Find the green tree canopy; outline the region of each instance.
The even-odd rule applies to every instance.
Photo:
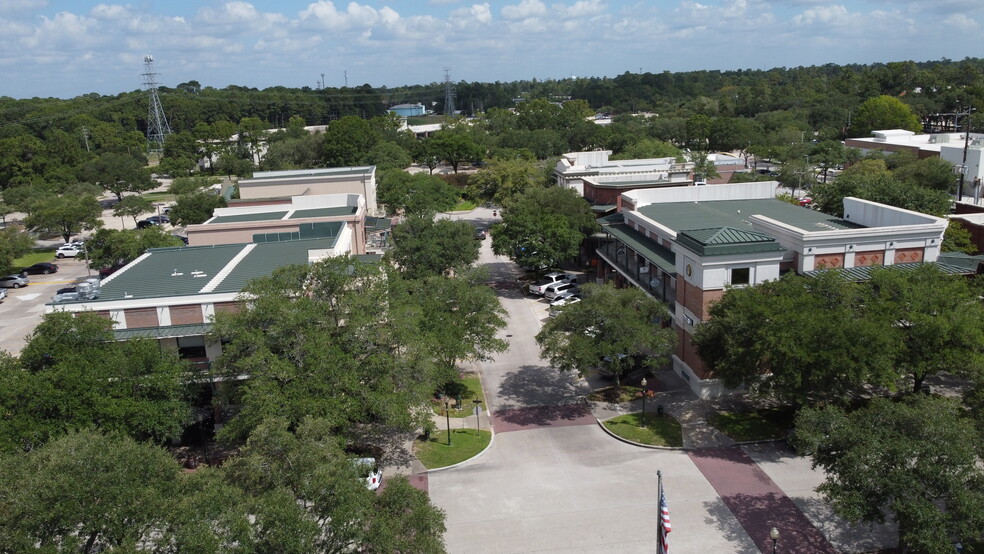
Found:
[[[597,223],[586,201],[573,190],[556,187],[544,188],[533,188],[523,194],[512,197],[502,204],[502,223],[492,226],[492,250],[499,255],[507,255],[523,267],[544,268],[575,257],[584,238],[597,228]]]
[[[5,227],[0,230],[0,274],[6,275],[15,269],[13,263],[15,259],[29,252],[35,243],[35,239],[28,234],[14,227]]]
[[[151,178],[149,169],[145,165],[144,161],[124,153],[108,152],[90,161],[82,169],[82,178],[112,193],[121,201],[124,192],[139,193],[153,188],[157,185]]]
[[[459,198],[458,191],[443,179],[429,174],[420,173],[412,174],[396,169],[391,169],[381,173],[377,193],[378,202],[386,206],[388,213],[395,214],[401,212],[408,214],[432,214],[449,210],[455,206]]]
[[[228,206],[225,198],[210,191],[202,191],[178,196],[169,213],[170,219],[177,225],[184,226],[203,223],[212,217],[215,209]]]
[[[143,229],[124,230],[104,229],[98,230],[86,244],[88,255],[92,266],[100,268],[127,264],[134,260],[150,248],[174,247],[183,246],[183,242],[178,238],[165,232],[160,226],[153,225]]]
[[[327,167],[346,167],[359,165],[363,160],[365,156],[379,141],[379,137],[368,122],[360,117],[352,116],[345,116],[329,124],[325,132],[323,145],[324,151],[324,159]]]
[[[470,223],[445,219],[434,219],[430,214],[409,216],[392,230],[394,248],[387,253],[387,258],[395,263],[402,274],[412,279],[430,276],[444,276],[467,267],[477,260],[481,242],[474,239],[474,228]]]
[[[972,423],[956,400],[922,395],[911,395],[898,401],[875,397],[867,407],[848,413],[837,407],[803,410],[796,419],[797,445],[812,457],[814,467],[822,468],[826,477],[817,490],[831,503],[836,514],[852,522],[881,523],[891,520],[898,524],[899,544],[903,551],[926,552],[951,552],[955,541],[978,541],[984,529],[984,473],[980,468],[981,443]]]
[[[582,290],[582,301],[564,307],[558,314],[548,320],[536,337],[542,356],[558,369],[584,375],[597,368],[603,358],[609,359],[618,384],[624,365],[629,364],[634,357],[644,355],[646,368],[654,369],[661,366],[672,352],[676,343],[675,331],[660,324],[671,317],[665,305],[636,287],[619,288],[609,285],[585,284]]]
[[[0,450],[28,450],[70,430],[92,426],[142,439],[162,440],[178,436],[190,415],[184,378],[187,367],[173,352],[164,350],[153,340],[114,341],[109,320],[91,312],[75,314],[55,312],[47,314],[31,335],[17,362],[10,360],[2,365],[0,404],[6,416],[0,429]]]
[[[453,171],[457,173],[460,163],[480,160],[484,155],[486,149],[460,124],[454,126],[445,127],[435,133],[428,141],[435,156],[448,162],[452,167]]]
[[[127,216],[132,217],[136,226],[138,216],[143,214],[152,212],[154,208],[153,204],[146,198],[136,195],[126,196],[114,206],[113,215],[122,218]]]
[[[84,230],[91,230],[102,226],[101,216],[102,208],[94,196],[87,194],[78,195],[70,193],[59,195],[49,195],[38,197],[31,202],[29,215],[25,218],[24,223],[27,228],[42,234],[57,234],[62,236],[66,242],[74,235]]]
[[[338,434],[345,436],[412,431],[420,426],[423,415],[415,408],[429,398],[441,380],[436,378],[434,361],[415,331],[419,308],[390,296],[384,268],[349,257],[333,257],[311,265],[286,266],[277,270],[271,276],[255,280],[243,289],[249,300],[238,314],[217,314],[214,328],[215,336],[225,341],[223,354],[216,365],[221,373],[231,378],[249,374],[236,391],[240,412],[221,431],[226,438],[243,438],[266,417],[282,417],[295,426],[307,416],[327,419]]]
[[[922,131],[922,126],[918,117],[908,106],[896,97],[885,95],[881,95],[867,100],[858,107],[851,120],[851,126],[848,132],[852,137],[869,137],[874,130],[902,129],[917,132]]]

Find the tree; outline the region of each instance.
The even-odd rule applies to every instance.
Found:
[[[419,319],[420,336],[430,345],[429,350],[437,362],[437,367],[449,370],[451,379],[457,377],[456,365],[463,361],[484,361],[489,359],[489,354],[504,351],[509,344],[497,337],[497,333],[506,326],[505,312],[494,290],[487,286],[488,273],[483,270],[469,270],[449,279],[434,275],[415,280],[404,279],[405,290],[414,297],[414,302],[425,316]]]
[[[124,265],[129,263],[151,248],[176,247],[183,246],[183,242],[178,238],[165,232],[160,226],[153,225],[143,229],[122,230],[106,229],[99,229],[86,244],[87,251],[91,264],[95,267],[106,267]]]
[[[469,181],[469,189],[475,198],[491,201],[498,205],[502,205],[509,197],[522,195],[532,188],[545,187],[548,183],[545,171],[534,161],[523,159],[506,159],[498,157],[493,157],[487,161],[485,166],[476,173],[472,175]]]
[[[174,459],[162,448],[89,429],[67,434],[38,449],[0,459],[0,470],[5,477],[0,482],[0,494],[4,509],[0,511],[0,539],[5,551],[22,552],[38,550],[68,552],[134,551],[141,545],[153,541],[164,520],[180,469]]]
[[[0,450],[29,450],[69,430],[94,426],[107,431],[122,433],[140,439],[165,440],[179,435],[190,415],[184,380],[186,366],[174,352],[163,350],[153,340],[114,341],[109,320],[92,312],[78,313],[54,312],[46,315],[29,337],[17,363],[8,362],[2,366],[0,402],[6,418],[0,430]]]
[[[85,230],[91,230],[102,226],[101,216],[102,208],[94,196],[90,195],[63,194],[40,197],[32,202],[29,215],[25,218],[24,223],[27,228],[43,234],[60,234],[67,243],[71,236]]]
[[[5,227],[0,230],[0,274],[7,274],[15,269],[13,263],[15,259],[29,252],[36,242],[30,235],[14,227]]]
[[[984,306],[980,301],[980,290],[962,276],[949,276],[933,264],[924,264],[910,271],[900,271],[887,268],[873,271],[869,285],[871,293],[867,302],[872,316],[894,335],[892,352],[895,370],[912,382],[912,392],[919,392],[926,377],[943,372],[979,379],[984,377],[984,354],[981,347],[984,342]]]
[[[203,223],[212,217],[214,210],[228,206],[225,198],[210,191],[203,191],[179,196],[169,212],[170,219],[177,225],[184,226]]]
[[[676,157],[681,155],[680,149],[668,142],[652,138],[643,138],[630,145],[619,154],[611,156],[611,160],[622,160]]]
[[[429,214],[408,216],[401,224],[394,227],[392,233],[394,248],[386,255],[407,278],[414,279],[430,276],[445,276],[452,272],[465,268],[478,259],[480,242],[474,239],[474,227],[466,222],[443,219],[435,219]]]
[[[773,395],[783,400],[802,405],[822,401],[841,401],[868,384],[893,387],[899,380],[894,368],[896,342],[881,318],[869,317],[864,286],[846,281],[836,272],[826,272],[812,278],[790,275],[752,287],[728,289],[724,296],[709,307],[710,319],[696,328],[693,339],[701,358],[712,372],[728,388],[746,387],[754,392]]]
[[[353,116],[345,116],[340,119],[331,122],[326,129],[324,137],[324,159],[327,167],[342,167],[355,166],[361,163],[367,153],[376,145],[379,140],[378,136],[367,121],[359,117]]]
[[[381,174],[377,192],[378,201],[386,206],[388,213],[424,214],[432,216],[438,212],[448,211],[455,206],[459,198],[457,190],[442,179],[428,174],[418,173],[413,175],[397,169],[391,169]]]
[[[813,149],[809,158],[811,163],[818,167],[823,177],[823,183],[826,183],[829,171],[835,167],[844,164],[847,160],[845,147],[840,141],[834,140],[826,140],[817,144]]]
[[[363,162],[367,165],[375,165],[378,171],[382,171],[390,169],[403,169],[408,167],[412,164],[412,160],[410,156],[404,148],[397,144],[392,142],[380,142],[374,146],[366,153]]]
[[[136,226],[138,216],[147,213],[152,212],[154,208],[153,204],[147,199],[143,197],[135,195],[131,195],[123,198],[113,209],[113,214],[121,219],[125,216],[133,217]]]
[[[670,314],[665,305],[636,287],[620,289],[610,285],[584,284],[581,301],[564,307],[556,316],[548,320],[536,337],[542,355],[557,369],[585,376],[607,358],[610,362],[618,388],[621,375],[637,357],[645,356],[645,366],[650,369],[661,367],[675,347],[676,336],[673,330],[660,324],[670,320]]]
[[[899,401],[876,398],[866,407],[850,413],[835,407],[803,410],[796,419],[797,445],[812,457],[814,467],[823,468],[826,478],[817,490],[832,504],[835,513],[851,522],[882,523],[890,519],[898,523],[900,552],[951,552],[955,541],[977,541],[984,532],[984,474],[979,466],[981,444],[973,426],[956,400],[922,395],[911,395]]]
[[[561,261],[574,258],[578,253],[582,240],[597,228],[597,223],[586,201],[573,190],[556,187],[546,188],[533,188],[525,194],[513,197],[502,204],[502,222],[493,226],[491,230],[493,251],[499,255],[507,255],[522,266],[536,268],[549,267]]]
[[[428,141],[433,149],[434,155],[448,162],[452,167],[453,171],[457,173],[459,165],[463,162],[481,159],[484,153],[483,147],[469,134],[459,127],[443,128],[435,133]]]
[[[258,539],[252,551],[343,553],[355,550],[373,552],[443,552],[444,513],[431,504],[425,492],[414,489],[404,477],[392,477],[386,487],[379,495],[367,489],[351,459],[343,453],[331,423],[307,417],[292,433],[286,420],[274,419],[263,422],[251,435],[241,453],[222,468],[227,478],[257,500],[254,505],[260,508],[254,525]]]
[[[919,160],[915,160],[911,163],[901,166],[894,171],[894,176],[900,181],[930,189],[951,193],[955,191],[957,180],[953,172],[953,164],[939,157],[932,157]]]
[[[130,155],[112,152],[108,152],[92,160],[83,167],[82,174],[85,179],[114,194],[118,200],[122,200],[123,193],[128,192],[137,193],[152,189],[157,184],[151,179],[149,170],[142,161]]]
[[[249,374],[250,379],[240,383],[236,393],[240,411],[220,432],[228,439],[244,437],[267,417],[282,417],[295,427],[307,416],[326,418],[340,436],[409,432],[421,426],[424,415],[415,408],[430,398],[438,384],[433,357],[418,336],[416,318],[425,316],[417,308],[390,295],[386,275],[378,264],[363,263],[352,257],[333,257],[311,265],[286,266],[245,286],[244,292],[250,299],[238,314],[216,314],[214,337],[225,341],[223,354],[216,368],[230,379]]]
[[[168,193],[178,196],[200,192],[213,185],[221,183],[221,178],[217,177],[179,177],[174,179],[168,189]]]
[[[917,132],[921,131],[922,127],[918,117],[907,105],[897,98],[885,95],[881,95],[867,100],[858,107],[851,120],[851,126],[848,132],[850,136],[859,137],[866,137],[876,130],[901,129]]]
[[[955,219],[951,219],[948,223],[941,246],[942,252],[959,252],[970,255],[978,254],[978,249],[976,245],[972,240],[972,236],[969,230],[965,228],[959,220]]]

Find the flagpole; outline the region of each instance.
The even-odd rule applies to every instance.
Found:
[[[664,551],[662,535],[662,500],[663,496],[662,481],[662,475],[661,470],[657,470],[658,485],[657,502],[658,519],[659,523],[657,527],[657,554],[664,554]]]

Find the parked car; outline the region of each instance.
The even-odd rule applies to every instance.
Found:
[[[556,298],[563,293],[578,293],[580,290],[576,282],[568,282],[562,283],[558,282],[547,286],[543,293],[544,298],[551,300]]]
[[[170,223],[169,217],[165,215],[157,215],[146,218],[146,221],[159,225],[162,224]]]
[[[3,302],[7,295],[7,292],[5,288],[0,288],[0,302]]]
[[[109,267],[103,268],[98,271],[99,278],[104,279],[117,271],[125,265],[114,265]]]
[[[475,229],[474,236],[476,240],[484,240],[487,236],[487,230],[483,227],[476,227]]]
[[[580,292],[563,292],[551,300],[550,303],[551,308],[560,307],[581,301]]]
[[[68,257],[73,258],[78,256],[81,251],[80,247],[66,244],[62,246],[57,249],[55,254],[56,258],[60,259]]]
[[[381,486],[382,480],[382,473],[377,463],[375,458],[358,458],[353,461],[359,471],[360,477],[364,479],[368,489],[375,491]]]
[[[0,287],[5,288],[14,288],[16,289],[28,285],[30,281],[26,275],[22,274],[12,274],[0,277]]]
[[[160,224],[157,222],[151,221],[148,219],[138,221],[136,225],[137,229],[144,229],[151,226],[158,225]]]
[[[174,236],[180,240],[186,245],[189,243],[188,238],[187,236],[174,234],[176,235],[171,236]]]
[[[41,262],[25,268],[22,271],[22,273],[29,274],[48,274],[55,273],[59,270],[57,264],[46,262]]]
[[[545,275],[540,279],[530,285],[529,290],[531,294],[544,295],[547,288],[551,285],[561,283],[576,283],[578,279],[574,275],[562,272],[553,272]]]

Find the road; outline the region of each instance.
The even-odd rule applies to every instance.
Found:
[[[662,471],[673,528],[669,538],[672,552],[772,552],[768,531],[774,524],[784,532],[780,542],[784,552],[871,551],[894,545],[894,528],[852,527],[835,517],[814,491],[824,476],[811,468],[809,460],[795,455],[781,443],[702,451],[646,449],[620,442],[603,432],[587,407],[576,400],[589,388],[585,382],[557,372],[541,359],[534,338],[547,311],[544,301],[522,295],[516,285],[517,267],[505,258],[492,255],[489,238],[483,242],[479,262],[487,266],[508,315],[508,326],[500,335],[509,342],[509,349],[480,367],[495,436],[488,452],[462,465],[426,475],[427,488],[433,502],[447,512],[445,543],[451,553],[604,552],[655,552],[657,531],[657,469]],[[487,226],[492,222],[491,210],[479,209],[469,214],[449,217]],[[741,472],[740,487],[731,477]]]

